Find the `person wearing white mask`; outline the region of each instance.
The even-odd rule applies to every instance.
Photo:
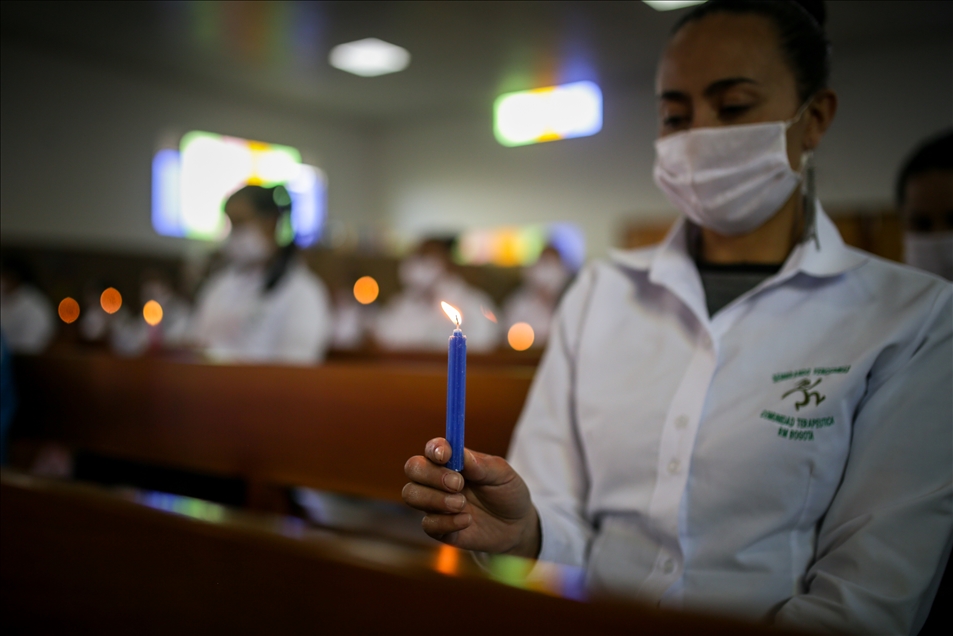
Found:
[[[375,341],[383,348],[393,350],[439,351],[445,349],[453,326],[439,304],[444,301],[456,307],[464,317],[463,330],[467,337],[468,350],[475,352],[487,352],[498,346],[500,336],[498,324],[488,317],[496,315],[496,307],[488,294],[467,284],[460,276],[452,272],[447,242],[437,239],[427,239],[409,256],[400,263],[398,273],[402,288],[401,292],[389,301],[375,319],[373,333]]]
[[[31,269],[21,261],[10,259],[4,261],[0,273],[0,323],[7,341],[7,345],[13,354],[37,354],[43,352],[49,345],[56,333],[56,321],[53,306],[47,298],[33,283]]]
[[[953,541],[953,287],[937,278],[847,247],[813,195],[811,168],[803,159],[818,146],[835,115],[838,98],[827,86],[830,59],[822,4],[775,0],[713,0],[688,12],[677,24],[659,62],[657,89],[660,122],[655,179],[683,216],[659,246],[623,252],[586,267],[565,295],[506,460],[467,449],[461,474],[445,468],[451,448],[438,437],[405,464],[404,500],[424,512],[424,531],[458,548],[531,557],[585,568],[590,593],[629,597],[663,607],[715,611],[815,632],[916,634],[927,616]]]
[[[324,285],[297,256],[293,241],[280,247],[276,238],[279,221],[290,212],[290,199],[283,187],[270,188],[248,185],[233,193],[224,205],[232,230],[221,249],[228,263],[223,270],[213,275],[199,291],[191,330],[191,338],[212,359],[233,362],[307,364],[320,362],[324,358],[331,334],[331,322],[328,293]]]
[[[904,225],[904,259],[906,263],[953,281],[953,131],[942,134],[923,144],[908,158],[900,172],[896,188],[897,202]]]
[[[565,266],[559,253],[554,247],[548,246],[543,250],[537,262],[523,269],[523,284],[509,296],[504,307],[505,326],[509,327],[520,322],[529,324],[534,333],[533,347],[542,347],[548,342],[552,317],[562,293],[571,276],[569,269]]]

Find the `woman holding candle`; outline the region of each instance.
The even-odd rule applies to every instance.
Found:
[[[778,1],[712,1],[691,11],[676,27],[661,60],[657,81],[660,117],[655,180],[685,216],[658,247],[619,253],[586,269],[566,294],[511,447],[509,461],[467,450],[460,474],[444,468],[451,451],[443,438],[428,441],[424,454],[407,461],[404,500],[425,512],[426,533],[461,548],[521,555],[586,567],[590,589],[676,608],[710,609],[810,629],[844,632],[917,633],[929,610],[953,537],[951,466],[953,462],[953,287],[935,277],[847,248],[814,196],[810,157],[836,114],[837,96],[826,86],[830,51],[823,30],[823,5]]]

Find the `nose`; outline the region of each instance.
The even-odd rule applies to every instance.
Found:
[[[712,127],[719,126],[721,123],[718,117],[718,111],[705,101],[694,103],[692,118],[690,127],[691,129]]]

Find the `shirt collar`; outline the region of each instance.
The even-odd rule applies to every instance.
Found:
[[[703,324],[708,324],[709,320],[704,291],[698,271],[688,247],[687,237],[689,229],[685,217],[681,217],[673,226],[661,244],[655,247],[632,250],[612,250],[609,258],[627,268],[648,272],[650,281],[667,288],[678,296],[691,310]],[[863,253],[848,248],[844,243],[835,225],[817,202],[816,206],[815,229],[814,237],[801,243],[794,248],[779,273],[762,284],[759,288],[780,284],[800,273],[819,278],[833,277],[860,266],[868,259]]]
[[[836,276],[856,268],[867,261],[867,256],[846,246],[836,227],[818,202],[816,217],[816,237],[799,244],[792,251],[778,275],[800,272],[819,278]],[[662,280],[666,271],[676,264],[693,263],[687,247],[688,226],[685,217],[680,217],[660,244],[653,247],[630,250],[610,250],[610,259],[630,269],[650,272],[651,280]]]

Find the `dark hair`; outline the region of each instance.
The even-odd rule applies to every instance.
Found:
[[[953,170],[953,128],[932,137],[918,146],[908,157],[903,164],[896,183],[896,199],[898,207],[903,205],[905,198],[905,189],[908,179],[935,170]]]
[[[291,211],[291,198],[284,186],[265,187],[254,185],[246,185],[229,196],[227,201],[242,198],[250,203],[258,215],[271,219],[279,219],[282,215]],[[264,292],[269,292],[275,288],[287,272],[292,263],[297,248],[293,240],[280,249],[269,265],[265,277]]]
[[[276,218],[291,210],[291,202],[289,194],[283,186],[265,187],[254,185],[246,185],[229,196],[227,202],[236,199],[244,199],[251,203],[256,212],[262,216]]]
[[[672,31],[673,35],[687,24],[717,13],[750,14],[763,16],[771,20],[778,32],[782,52],[795,77],[799,98],[803,102],[822,89],[827,87],[831,63],[831,47],[824,30],[826,11],[823,0],[711,0],[692,10],[678,21]]]

